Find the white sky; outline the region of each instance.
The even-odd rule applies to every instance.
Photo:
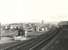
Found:
[[[19,22],[40,22],[42,19],[46,22],[51,22],[64,20],[68,20],[68,0],[0,0],[0,22],[4,24],[8,23]]]

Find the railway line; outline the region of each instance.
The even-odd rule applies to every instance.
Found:
[[[51,35],[46,39],[44,39],[39,43],[31,48],[29,49],[32,50],[40,50],[51,41],[54,37],[58,35],[59,30],[56,31],[51,33],[55,33]]]
[[[58,34],[59,31],[60,30],[55,28],[55,30],[51,30],[45,34],[43,34],[37,37],[38,38],[33,38],[29,40],[18,43],[8,47],[1,49],[2,50],[35,50],[40,49],[45,45],[50,42],[52,39],[53,38]],[[43,43],[44,45],[42,45]]]

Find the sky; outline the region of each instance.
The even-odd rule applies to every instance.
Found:
[[[66,22],[68,19],[68,0],[0,0],[0,22],[3,24],[14,23],[18,22],[16,23],[23,22],[41,22],[43,20],[46,22],[57,22],[65,20]]]

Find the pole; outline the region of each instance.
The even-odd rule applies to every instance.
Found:
[[[29,36],[26,34],[28,34],[26,30],[25,33],[25,37]]]
[[[0,41],[1,39],[1,22],[0,24]]]

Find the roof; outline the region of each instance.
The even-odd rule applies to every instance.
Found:
[[[63,21],[58,24],[60,25],[68,25],[68,21]]]

